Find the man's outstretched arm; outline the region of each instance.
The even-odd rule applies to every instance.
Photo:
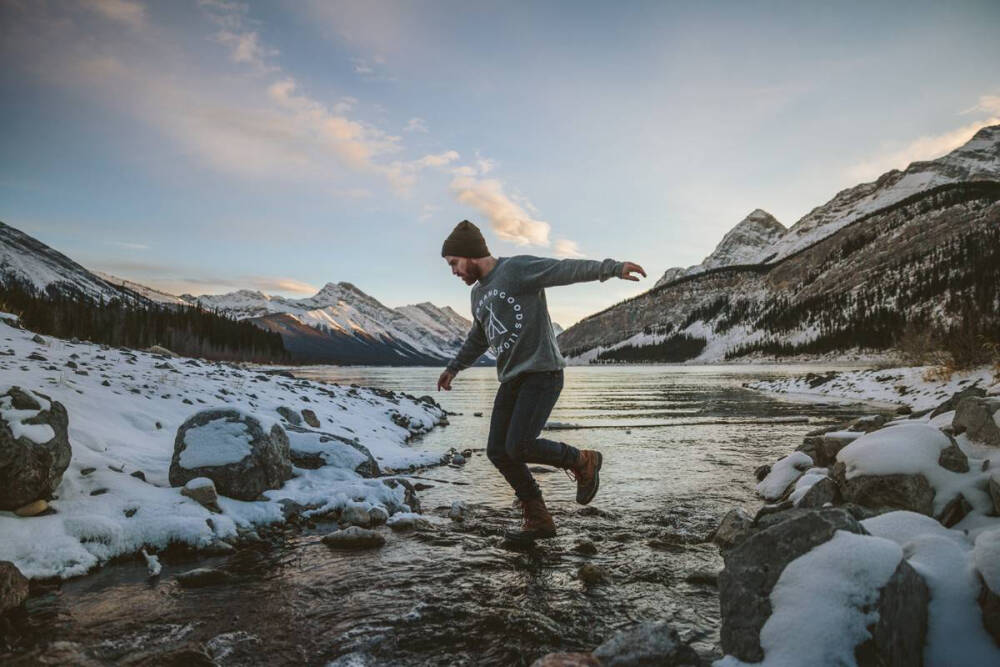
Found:
[[[646,274],[640,265],[630,262],[619,262],[609,258],[602,261],[592,260],[570,259],[559,260],[550,258],[532,257],[523,259],[523,265],[518,267],[518,278],[523,289],[536,289],[598,280],[602,282],[612,277],[635,281],[640,279],[632,273],[642,274],[645,278]]]
[[[465,341],[453,360],[448,365],[439,377],[437,385],[438,390],[444,389],[449,392],[451,388],[451,380],[456,376],[458,372],[470,366],[477,361],[488,348],[488,342],[481,326],[478,321],[474,320],[473,325],[469,332]]]

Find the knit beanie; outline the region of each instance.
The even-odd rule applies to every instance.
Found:
[[[472,258],[482,258],[490,255],[484,238],[478,227],[467,220],[462,220],[454,229],[444,242],[441,253],[442,257],[449,256]]]

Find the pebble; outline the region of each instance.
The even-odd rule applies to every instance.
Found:
[[[385,537],[375,531],[354,526],[330,533],[322,538],[323,543],[333,548],[340,549],[365,549],[381,547],[385,544]]]
[[[24,517],[31,517],[36,516],[46,511],[49,507],[47,501],[43,499],[40,499],[14,510],[14,512],[17,516]]]
[[[602,568],[591,563],[586,563],[579,568],[577,572],[578,578],[586,584],[592,585],[606,581],[608,578],[606,571]]]

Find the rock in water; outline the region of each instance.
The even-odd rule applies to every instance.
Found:
[[[583,582],[588,585],[592,585],[604,582],[608,579],[607,572],[602,568],[591,563],[586,563],[578,569],[577,576]]]
[[[29,594],[29,581],[12,562],[6,561],[0,561],[0,615],[22,604]]]
[[[369,510],[360,506],[352,505],[344,508],[341,513],[340,518],[341,523],[351,524],[349,525],[364,527],[366,528],[371,526],[372,520]]]
[[[71,449],[68,438],[68,417],[64,406],[42,394],[14,386],[0,396],[0,510],[14,510],[51,494],[59,484],[71,458]]]
[[[736,546],[749,536],[751,530],[752,520],[742,508],[735,508],[727,513],[722,519],[718,527],[712,536],[712,541],[722,550],[730,549]]]
[[[593,653],[603,667],[628,667],[642,665],[656,665],[665,667],[696,666],[701,664],[700,658],[691,647],[681,642],[678,632],[665,622],[652,622],[646,621],[618,634],[595,649]]]
[[[385,538],[378,532],[354,526],[330,533],[323,537],[322,541],[330,547],[338,549],[367,549],[380,547],[385,544]]]
[[[454,521],[462,522],[466,518],[467,510],[465,503],[460,500],[455,500],[451,505],[448,516]]]
[[[993,397],[968,397],[963,399],[958,403],[952,425],[955,433],[966,433],[971,440],[995,447],[1000,447],[1000,422],[998,422],[1000,407],[1000,399]]]
[[[232,580],[232,576],[228,573],[221,570],[210,568],[197,568],[177,575],[178,583],[184,587],[189,588],[194,588],[227,583]]]
[[[586,653],[550,653],[534,661],[530,667],[602,667],[602,663],[590,654]]]
[[[177,431],[168,479],[172,486],[180,486],[197,477],[207,477],[213,481],[219,493],[226,496],[247,501],[256,500],[263,491],[280,487],[292,474],[287,436],[279,424],[274,424],[268,432],[255,417],[232,409],[218,409],[199,412],[184,422]]]
[[[188,481],[182,489],[181,494],[194,500],[211,511],[217,513],[221,513],[222,511],[218,504],[218,497],[216,488],[214,482],[210,479],[206,477],[199,477]]]

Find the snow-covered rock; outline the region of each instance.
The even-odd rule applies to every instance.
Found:
[[[59,484],[70,462],[72,453],[67,431],[68,423],[67,412],[63,405],[43,394],[13,386],[0,396],[0,510],[14,510],[51,494]]]
[[[887,540],[867,537],[865,529],[846,511],[836,508],[787,512],[787,518],[756,532],[733,549],[723,553],[726,565],[719,578],[720,605],[722,616],[721,645],[727,656],[720,664],[735,666],[741,661],[781,665],[806,664],[851,664],[855,649],[874,636],[876,642],[866,650],[884,659],[894,651],[903,655],[919,655],[923,642],[921,617],[926,618],[927,588],[903,560],[901,548]],[[880,627],[870,634],[866,629],[872,623]]]
[[[681,641],[679,633],[666,622],[645,621],[620,632],[596,648],[592,653],[602,667],[628,667],[636,665],[697,665],[701,663],[701,659],[691,647]]]
[[[352,525],[346,528],[325,535],[322,539],[323,543],[335,549],[366,549],[382,547],[385,543],[385,537],[376,531]]]
[[[185,421],[178,429],[169,474],[170,484],[181,487],[199,476],[209,478],[222,495],[246,501],[256,500],[265,490],[280,488],[283,483],[292,476],[288,439],[283,428],[278,423],[264,424],[255,416],[233,409],[214,409],[199,412]]]
[[[789,487],[807,470],[813,467],[814,461],[805,453],[796,451],[775,463],[770,472],[756,487],[757,493],[766,500],[776,500],[784,496]]]

